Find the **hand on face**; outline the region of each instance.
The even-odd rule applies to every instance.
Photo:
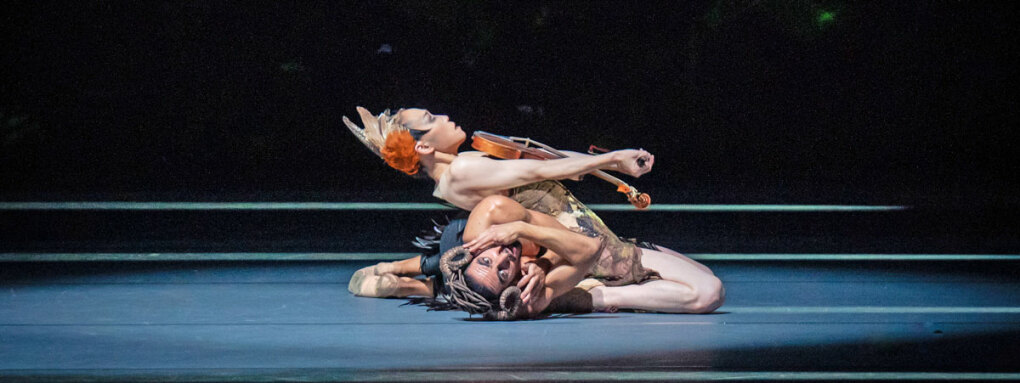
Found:
[[[527,263],[522,269],[523,276],[516,286],[522,290],[521,298],[524,304],[526,305],[530,303],[533,297],[541,293],[544,288],[545,275],[545,271],[540,267],[534,263]]]
[[[504,224],[499,224],[491,226],[471,241],[462,245],[471,252],[475,253],[494,246],[504,246],[512,244],[518,240],[520,233],[520,222],[511,222]]]
[[[613,152],[617,157],[617,166],[620,172],[624,173],[636,178],[646,173],[650,172],[654,163],[654,156],[647,151],[641,150],[626,149]]]

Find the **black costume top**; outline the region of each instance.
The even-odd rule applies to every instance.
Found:
[[[421,270],[424,275],[431,277],[436,277],[437,282],[442,280],[442,273],[439,266],[441,255],[452,248],[463,244],[463,233],[466,227],[467,219],[467,215],[462,213],[448,223],[443,231],[440,238],[439,249],[437,253],[430,255],[421,255]]]

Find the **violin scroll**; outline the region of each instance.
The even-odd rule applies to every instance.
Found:
[[[625,183],[620,182],[617,191],[626,195],[629,202],[639,210],[647,208],[651,203],[650,195],[638,192],[635,188],[631,187]]]
[[[638,209],[641,210],[645,209],[650,206],[651,202],[650,196],[646,193],[641,193],[635,198],[628,198],[629,202]]]

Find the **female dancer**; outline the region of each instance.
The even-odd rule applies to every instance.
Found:
[[[621,150],[594,156],[579,155],[548,161],[524,160],[494,160],[476,152],[457,153],[458,148],[466,138],[466,133],[446,116],[433,114],[424,109],[405,109],[391,115],[388,110],[376,117],[360,106],[358,110],[365,128],[358,127],[344,116],[344,121],[353,134],[390,166],[409,175],[419,175],[421,170],[436,183],[434,195],[466,210],[472,210],[485,198],[491,196],[505,196],[526,208],[552,217],[570,230],[592,237],[601,236],[611,258],[599,259],[594,275],[603,275],[602,285],[590,289],[594,301],[601,301],[605,307],[625,307],[620,302],[628,302],[626,307],[654,311],[685,312],[705,312],[713,310],[723,298],[722,284],[707,267],[674,251],[660,247],[653,249],[638,249],[634,244],[622,241],[606,227],[604,223],[556,180],[576,178],[596,170],[618,171],[636,177],[651,171],[655,157],[643,150]],[[380,288],[373,291],[352,291],[370,296],[384,296],[421,289],[410,287],[414,281],[386,276],[385,294],[379,294]],[[380,264],[360,271],[361,275],[382,275],[407,272],[406,266],[415,267],[413,258],[402,262]],[[629,304],[654,295],[663,297],[640,307]],[[656,272],[664,279],[637,284]],[[620,265],[633,265],[625,273]]]
[[[601,257],[611,258],[601,237],[590,237],[560,228],[535,225],[522,221],[512,221],[507,223],[490,225],[472,241],[444,252],[440,261],[445,287],[439,292],[439,299],[425,300],[426,304],[436,309],[459,309],[474,314],[481,314],[489,320],[511,320],[535,317],[548,308],[555,299],[561,299],[590,272]],[[547,249],[546,255],[537,258],[522,251],[524,241],[532,242]],[[589,294],[585,294],[589,308],[583,309],[577,308],[576,299],[566,299],[570,311],[592,311],[594,303]],[[480,205],[488,203],[513,203],[513,201],[499,202],[493,200],[506,197],[495,196],[484,198]],[[478,217],[473,213],[469,223],[474,224]],[[545,260],[545,267],[537,265]],[[550,261],[550,255],[559,262]]]
[[[414,295],[431,297],[434,293],[441,298],[440,307],[460,309],[476,314],[495,314],[499,298],[515,287],[524,309],[512,317],[528,317],[536,315],[552,302],[555,312],[582,312],[633,309],[680,313],[700,313],[713,311],[723,303],[723,295],[678,295],[672,286],[677,275],[675,270],[666,268],[661,276],[634,263],[637,259],[616,260],[606,246],[605,237],[592,237],[570,231],[550,216],[525,209],[517,202],[503,196],[489,196],[478,204],[467,219],[454,219],[432,242],[432,252],[426,255],[425,269],[433,269],[429,282],[443,281],[437,284],[418,282],[428,286],[428,292]],[[352,291],[356,290],[355,286],[376,284],[392,275],[362,275],[352,278]],[[637,280],[618,287],[603,287],[601,283],[631,277],[635,270],[645,270],[645,274]],[[619,299],[608,301],[601,290],[612,290],[641,286],[631,294],[621,294]],[[467,259],[442,267],[451,260],[440,261],[438,256],[456,257],[460,248],[469,252],[456,258]],[[572,290],[585,277],[589,278]],[[457,233],[462,233],[462,239],[457,239]],[[565,299],[556,299],[567,293]]]

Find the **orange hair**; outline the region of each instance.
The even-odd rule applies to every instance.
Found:
[[[413,175],[417,173],[420,167],[419,156],[414,147],[415,147],[416,141],[407,130],[398,130],[387,135],[384,146],[381,149],[381,154],[386,163],[393,168],[401,171],[409,175]]]

